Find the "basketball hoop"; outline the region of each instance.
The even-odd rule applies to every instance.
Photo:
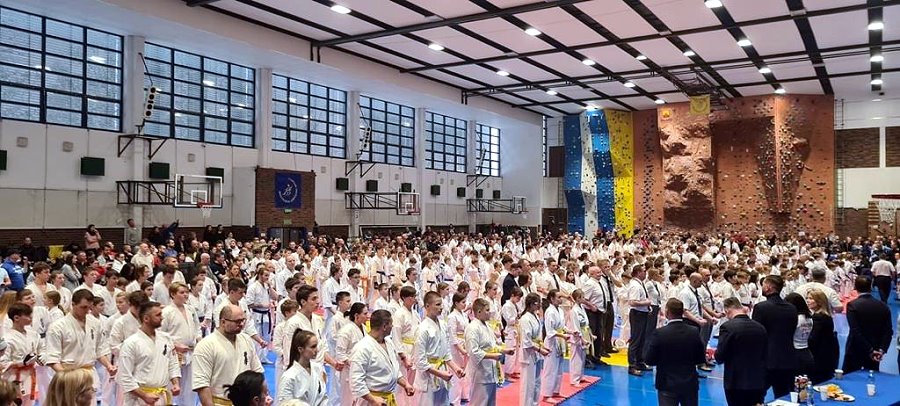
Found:
[[[900,195],[871,195],[877,206],[879,214],[879,221],[894,224],[896,219],[896,212],[900,207]]]
[[[213,205],[207,202],[201,201],[197,201],[197,206],[201,211],[202,216],[205,220],[206,219],[210,218],[212,213]]]

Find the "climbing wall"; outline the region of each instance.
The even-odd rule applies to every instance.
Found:
[[[581,121],[579,116],[564,116],[563,121],[563,135],[565,158],[565,166],[563,179],[564,189],[568,211],[568,231],[573,232],[584,233],[585,227],[585,220],[584,199],[582,189],[582,170],[583,160],[581,138]]]
[[[637,227],[642,229],[658,227],[663,224],[663,205],[662,154],[659,139],[659,131],[657,117],[657,110],[644,110],[633,112],[634,162],[633,166],[634,174],[633,188],[635,192],[634,205],[634,217]]]
[[[633,143],[634,135],[632,121],[633,117],[631,112],[615,110],[605,110],[610,136],[610,152],[614,177],[614,208],[615,226],[621,235],[631,236],[635,227],[634,206],[634,158]]]
[[[612,162],[610,136],[605,110],[593,110],[586,113],[590,123],[591,154],[593,159],[594,169],[596,176],[596,208],[598,227],[604,231],[612,230],[615,226],[615,179]],[[585,209],[590,211],[590,207]]]
[[[592,154],[597,138],[608,132],[606,128],[605,117],[588,113],[579,116],[581,131],[580,141],[582,157],[581,187],[584,203],[584,216],[585,222],[584,235],[594,235],[598,228],[600,223],[598,216],[598,194],[601,188],[601,183],[598,178],[596,156]]]

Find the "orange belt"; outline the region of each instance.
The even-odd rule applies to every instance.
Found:
[[[10,367],[16,370],[16,374],[15,381],[22,384],[22,375],[23,371],[29,371],[31,382],[30,386],[29,395],[31,400],[38,400],[37,377],[36,370],[34,365],[28,365],[30,366],[14,367],[16,366]]]

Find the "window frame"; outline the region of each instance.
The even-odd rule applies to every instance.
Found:
[[[468,121],[426,110],[425,123],[425,169],[462,173],[467,173]],[[436,154],[441,154],[445,157],[440,160],[435,160]],[[440,131],[435,130],[439,124],[444,129]],[[443,151],[436,151],[438,143]],[[454,152],[448,152],[446,148],[452,148]],[[462,136],[457,132],[462,129]],[[440,123],[436,123],[436,119],[440,119]],[[451,134],[448,128],[454,130]],[[447,123],[452,121],[452,126]],[[462,153],[457,152],[462,148]]]
[[[272,150],[275,151],[343,159],[347,158],[347,122],[348,92],[346,91],[288,76],[273,73],[272,118]],[[323,99],[323,96],[313,95],[313,86],[317,86],[325,89],[325,110],[315,107],[311,101],[313,97]],[[293,120],[307,120],[306,129],[292,127]],[[305,84],[305,92],[301,89],[295,91],[292,86],[296,81]],[[325,112],[325,118],[321,119],[314,118],[312,110]],[[339,126],[342,132],[341,136],[331,133],[330,126]],[[332,103],[338,103],[343,105],[343,112],[332,109]],[[324,136],[324,144],[313,142],[313,136]],[[305,145],[305,151],[298,151],[293,149],[291,144]],[[323,131],[314,130],[311,122],[319,123],[324,127]],[[293,131],[301,134],[306,140],[293,140]],[[307,115],[296,115],[292,113],[295,110],[306,109]],[[326,148],[323,154],[313,152],[314,146]],[[286,87],[276,85],[278,78],[284,78]],[[284,138],[275,138],[278,130],[284,130]],[[276,96],[279,91],[285,91],[285,96],[282,100]],[[284,103],[284,112],[279,112],[278,103]],[[332,121],[333,113],[340,117],[339,122]],[[277,124],[279,117],[284,117],[284,125]],[[284,148],[280,149],[275,146],[279,142],[284,142]],[[332,139],[340,139],[338,145],[332,145]],[[342,94],[344,99],[334,98],[334,94]],[[293,95],[307,99],[305,104]]]
[[[476,149],[475,154],[476,166],[475,173],[478,175],[496,177],[501,177],[500,164],[500,138],[502,133],[500,128],[493,127],[480,123],[476,123]],[[486,146],[491,147],[496,146],[496,161],[490,157],[491,151],[483,155],[481,151]],[[493,135],[491,130],[496,130],[496,145],[490,141]],[[486,168],[485,163],[489,164]],[[487,140],[484,139],[486,134]]]
[[[370,162],[409,167],[415,167],[416,160],[415,151],[416,146],[415,131],[416,126],[415,108],[365,95],[360,95],[359,105],[360,109],[361,128],[368,124],[372,129],[372,136],[368,145],[364,145],[364,131],[361,137],[361,147],[360,160]],[[388,129],[392,126],[397,126],[398,133],[389,133]],[[389,142],[390,137],[397,137],[397,143]],[[391,116],[397,116],[397,123],[391,122]],[[391,148],[397,148],[397,154],[390,153]],[[376,104],[382,104],[384,108],[375,108]],[[404,128],[408,128],[408,135],[404,135]],[[403,145],[404,140],[408,140],[410,145]],[[391,162],[391,157],[397,157],[396,162]],[[374,116],[377,114],[383,115],[383,119]],[[409,151],[408,156],[404,155],[404,151]],[[374,150],[379,146],[382,151]],[[393,108],[397,112],[391,112]],[[380,126],[384,130],[378,130]],[[406,125],[405,119],[409,120]],[[404,114],[407,110],[409,114]]]
[[[170,66],[168,78],[148,71],[145,75],[145,91],[151,85],[158,87],[160,96],[169,98],[169,107],[161,107],[158,101],[153,111],[164,111],[168,113],[168,121],[147,119],[146,124],[155,124],[169,126],[170,133],[168,136],[156,134],[144,134],[149,136],[245,148],[256,148],[256,114],[257,110],[256,79],[256,68],[177,49],[173,47],[147,41],[145,44],[144,57],[147,61]],[[176,98],[189,101],[199,102],[199,111],[193,111],[176,108]],[[147,50],[148,46],[158,47],[168,52],[169,61],[149,56]],[[176,68],[182,68],[188,73],[199,73],[199,82],[176,78]],[[189,87],[199,86],[201,95],[197,96],[177,92],[175,86],[179,84]],[[206,93],[210,87],[225,92],[225,102],[216,101]],[[206,111],[207,104],[226,106],[228,110],[223,116]],[[188,137],[178,136],[178,128],[197,130],[198,140]],[[207,74],[227,80],[224,86],[207,85]],[[210,63],[224,64],[227,68],[228,74],[219,73],[206,68]],[[178,55],[184,55],[184,59],[199,58],[199,66],[194,66],[183,63],[179,63],[176,59]],[[209,120],[225,120],[225,130],[209,128]],[[234,117],[235,108],[249,110],[249,120]],[[249,83],[250,93],[234,89],[234,81]],[[197,118],[197,124],[179,124],[177,118],[186,116]],[[249,134],[234,132],[234,123],[250,126]],[[207,133],[225,133],[225,142],[208,139]],[[251,79],[245,79],[233,73],[236,68],[249,70]],[[165,91],[158,83],[151,83],[153,78],[169,82],[169,90]],[[252,103],[248,104],[234,102],[234,95],[245,97]],[[249,138],[249,145],[234,142],[236,136]]]
[[[103,131],[122,132],[124,89],[124,37],[115,33],[36,14],[9,7],[0,7],[0,14],[7,13],[23,14],[30,18],[40,19],[40,32],[0,22],[0,26],[4,30],[10,30],[40,37],[40,49],[8,43],[2,43],[2,47],[40,56],[40,64],[28,66],[19,65],[11,61],[0,61],[0,66],[23,71],[30,75],[38,73],[40,85],[21,83],[0,79],[0,92],[4,87],[38,93],[37,102],[23,102],[0,99],[0,119],[30,122]],[[48,75],[58,76],[66,80],[77,80],[81,82],[78,91],[48,88]],[[9,105],[27,109],[37,109],[38,115],[37,120],[12,116],[2,116],[3,105]],[[60,24],[81,30],[79,38],[65,37],[48,32],[48,22]],[[48,50],[48,39],[67,44],[81,52],[80,58]],[[48,56],[68,63],[73,67],[78,66],[81,70],[80,74],[51,70],[48,66]],[[74,124],[48,120],[49,113],[53,111],[80,114],[79,124]],[[92,65],[118,72],[118,82],[92,77],[89,69]],[[52,106],[48,96],[54,93],[80,102],[80,108],[71,108],[60,106]],[[118,55],[118,65],[92,60],[88,57],[90,49]],[[112,86],[118,91],[118,95],[89,95],[89,83],[96,83],[102,86]],[[117,114],[108,114],[104,112],[91,112],[90,102],[108,103],[118,108]],[[91,32],[118,40],[118,49],[109,47],[106,43],[91,42],[90,36]],[[104,127],[90,124],[93,116],[113,120],[115,127]]]

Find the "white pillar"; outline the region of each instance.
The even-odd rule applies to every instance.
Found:
[[[426,195],[430,196],[430,187],[428,187],[429,192],[426,192],[426,187],[430,185],[425,185],[425,163],[426,159],[425,136],[426,108],[420,107],[415,109],[415,125],[414,129],[415,151],[415,156],[414,163],[416,170],[416,180],[419,187],[419,207],[420,213],[418,217],[419,225],[419,231],[424,232],[426,228],[427,204],[425,203]]]
[[[347,144],[346,153],[346,161],[357,161],[357,155],[361,147],[360,139],[362,135],[360,127],[361,119],[360,120],[358,105],[361,94],[357,91],[351,91],[347,93],[347,118],[346,139]],[[358,238],[360,235],[360,210],[350,210],[350,228],[348,234],[351,240]],[[349,191],[352,192],[363,190],[363,180],[359,175],[359,168],[348,175]],[[344,171],[342,170],[334,176],[344,176]]]
[[[144,85],[145,76],[143,63],[140,54],[144,52],[145,38],[138,36],[127,36],[124,41],[123,68],[123,91],[122,130],[124,134],[136,134],[138,130],[137,126],[141,123],[143,116],[145,96]],[[124,151],[123,156],[132,163],[128,168],[128,180],[144,180],[147,164],[145,140],[136,139],[131,143],[130,150]],[[134,219],[136,225],[141,228],[144,224],[144,205],[129,205],[129,217]]]
[[[255,112],[255,144],[258,154],[258,167],[269,168],[272,148],[272,136],[273,86],[272,68],[260,68],[256,70],[256,89]]]
[[[477,173],[476,168],[477,164],[476,149],[477,136],[476,135],[476,124],[475,120],[467,120],[467,154],[466,171],[467,175],[474,175]],[[476,233],[477,213],[471,212],[473,213],[467,213],[468,217],[468,229],[469,233]],[[469,180],[467,176],[467,199],[475,199],[475,190],[478,184],[474,183],[469,187],[468,185]]]

